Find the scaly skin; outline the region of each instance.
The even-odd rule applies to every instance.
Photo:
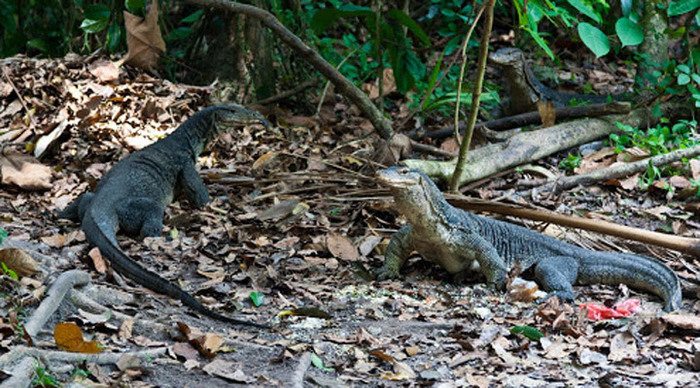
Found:
[[[382,279],[398,277],[400,269],[412,252],[416,251],[425,258],[438,264],[452,274],[473,270],[475,261],[489,283],[501,290],[505,289],[508,272],[515,266],[524,271],[532,268],[539,284],[548,292],[570,302],[574,299],[573,284],[604,284],[615,285],[623,283],[633,288],[649,292],[663,298],[665,311],[672,311],[681,307],[681,289],[678,277],[668,266],[654,259],[637,255],[587,250],[535,232],[523,227],[475,215],[450,205],[432,181],[424,174],[414,170],[394,167],[377,172],[378,181],[391,189],[398,211],[407,218],[409,224],[401,229],[392,237],[385,255],[385,262],[378,275]]]
[[[195,169],[196,160],[208,142],[220,133],[250,124],[259,123],[269,125],[262,115],[237,105],[207,107],[191,117],[170,135],[141,150],[135,152],[117,163],[101,180],[94,193],[84,193],[58,215],[64,218],[79,221],[88,241],[99,248],[117,272],[154,291],[180,300],[190,308],[214,319],[235,324],[266,327],[256,323],[226,317],[207,308],[189,294],[160,276],[142,267],[120,249],[115,235],[119,229],[131,234],[138,234],[142,237],[160,237],[163,227],[163,216],[165,208],[177,194],[182,194],[196,207],[201,207],[210,201],[206,187]]]

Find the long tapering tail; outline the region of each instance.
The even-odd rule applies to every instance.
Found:
[[[124,253],[117,245],[114,231],[110,230],[109,233],[103,229],[112,229],[108,224],[102,225],[95,221],[96,217],[91,208],[82,220],[82,227],[89,242],[98,248],[109,260],[116,271],[131,279],[137,283],[151,290],[179,300],[188,307],[202,314],[217,320],[233,324],[251,326],[261,328],[269,328],[269,326],[248,321],[231,318],[220,314],[209,309],[203,305],[187,292],[158,275],[144,268]]]

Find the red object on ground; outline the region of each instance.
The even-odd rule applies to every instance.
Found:
[[[595,303],[585,303],[580,305],[580,309],[587,309],[587,318],[590,320],[603,320],[628,317],[637,311],[640,307],[641,303],[639,299],[627,299],[616,304],[611,308]]]

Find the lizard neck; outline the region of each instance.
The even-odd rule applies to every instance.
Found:
[[[450,225],[449,218],[449,214],[453,208],[446,200],[435,184],[428,180],[418,187],[409,189],[407,188],[396,189],[393,194],[396,205],[400,213],[406,217],[408,221],[416,231],[432,234],[436,233],[444,227]]]
[[[208,108],[197,113],[175,130],[169,137],[176,144],[181,148],[195,161],[209,142],[215,137],[218,132],[215,117],[212,109]]]

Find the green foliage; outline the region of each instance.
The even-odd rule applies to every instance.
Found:
[[[530,340],[534,341],[538,341],[545,336],[541,331],[534,327],[526,325],[519,325],[511,328],[510,331],[513,334],[521,334]]]
[[[8,267],[4,262],[0,262],[0,271],[12,279],[18,282],[19,278],[19,277],[17,273],[13,270]]]
[[[326,367],[324,364],[323,360],[315,353],[311,353],[311,364],[315,367],[325,372],[332,372],[335,370],[332,368]]]
[[[375,60],[378,55],[386,55],[393,70],[397,88],[401,93],[405,93],[414,86],[417,80],[423,78],[426,73],[425,66],[416,53],[414,48],[412,39],[404,32],[403,26],[425,47],[430,47],[430,40],[425,32],[417,23],[401,10],[393,9],[385,13],[379,14],[367,7],[350,4],[345,4],[341,6],[321,9],[316,12],[310,22],[310,26],[316,34],[320,34],[341,19],[353,17],[360,18],[370,39],[375,56]]]
[[[680,100],[691,100],[696,108],[700,108],[700,68],[697,64],[693,65],[694,59],[691,55],[691,60],[685,63],[678,63],[674,60],[669,61],[662,68],[644,76],[648,83],[654,87],[657,94],[662,94],[679,97]]]
[[[1,227],[0,228],[0,246],[8,236],[8,232]]]
[[[581,165],[582,158],[580,154],[573,154],[569,153],[566,158],[560,161],[559,167],[565,170],[572,172]]]
[[[668,16],[676,16],[684,14],[693,11],[698,8],[700,8],[700,0],[674,0],[671,1],[667,10]]]
[[[35,370],[36,377],[33,379],[32,384],[33,386],[48,387],[59,387],[60,385],[59,381],[54,377],[43,367],[37,366]]]
[[[258,291],[252,291],[249,296],[252,302],[256,307],[259,307],[263,304],[264,300],[264,294]]]
[[[584,44],[598,57],[606,55],[610,50],[610,43],[606,35],[598,28],[586,22],[582,22],[578,24],[577,28],[579,35]]]
[[[616,22],[615,26],[616,32],[623,46],[632,46],[636,45],[641,44],[644,38],[642,27],[637,24],[630,19],[631,18],[623,17]]]
[[[664,154],[676,149],[687,148],[698,144],[698,140],[695,134],[697,127],[697,121],[680,120],[675,124],[671,126],[668,125],[668,120],[662,118],[662,122],[653,127],[643,130],[624,124],[617,122],[616,126],[623,132],[619,134],[611,134],[609,138],[611,143],[615,148],[616,152],[621,152],[630,147],[637,147],[647,151],[653,156],[655,155]]]

